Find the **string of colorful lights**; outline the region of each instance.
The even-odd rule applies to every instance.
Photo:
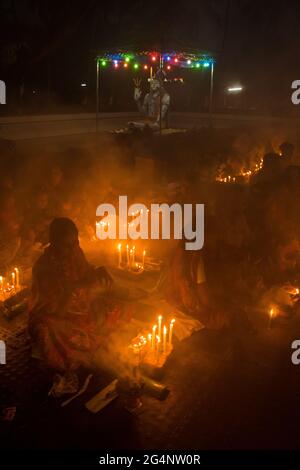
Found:
[[[97,57],[98,60],[101,67],[111,66],[115,69],[123,68],[127,69],[132,68],[135,70],[142,68],[146,70],[154,66],[170,71],[174,68],[180,68],[197,69],[208,68],[214,64],[215,60],[213,57],[201,54],[175,53],[176,52],[168,53],[148,52],[144,52],[136,54],[120,52],[118,53],[107,53]]]

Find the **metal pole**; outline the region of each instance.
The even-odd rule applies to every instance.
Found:
[[[214,69],[214,63],[212,59],[211,63],[211,67],[210,82],[210,92],[209,109],[209,113],[210,125],[212,125],[212,119],[213,101],[213,87]]]
[[[97,57],[96,64],[96,71],[97,69],[96,78],[96,133],[98,133],[98,126],[99,108],[99,60]]]
[[[160,126],[160,136],[162,132],[162,92],[160,88],[160,102],[159,104],[160,108],[159,112]],[[160,79],[163,86],[163,69],[163,61],[162,54],[160,54]]]

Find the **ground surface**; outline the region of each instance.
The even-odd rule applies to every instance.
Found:
[[[30,357],[30,349],[26,332],[22,326],[26,318],[14,321],[14,340],[8,340],[8,365],[0,367],[1,403],[18,407],[14,421],[1,423],[1,448],[56,448],[181,449],[294,448],[299,446],[298,427],[300,398],[299,381],[300,368],[291,364],[291,343],[297,336],[300,322],[297,316],[283,324],[267,329],[267,317],[261,315],[256,322],[257,331],[253,333],[244,332],[239,334],[203,330],[176,345],[163,374],[162,381],[171,390],[168,398],[162,402],[150,397],[143,397],[143,406],[139,415],[134,416],[123,409],[118,399],[94,416],[84,408],[83,404],[114,377],[99,371],[99,375],[94,377],[87,392],[65,408],[61,408],[58,401],[46,396],[52,379],[48,372],[40,369]],[[131,285],[136,288],[136,279]],[[12,331],[12,325],[7,330]]]

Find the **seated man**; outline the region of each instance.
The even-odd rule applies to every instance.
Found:
[[[79,244],[77,227],[69,218],[56,218],[50,223],[49,236],[50,244],[33,266],[32,296],[30,304],[29,321],[29,331],[33,341],[33,346],[39,357],[55,370],[64,371],[75,370],[79,365],[89,366],[93,364],[94,354],[99,345],[99,331],[97,331],[97,319],[93,309],[93,289],[102,282],[109,288],[113,282],[105,268],[94,268],[87,262]]]

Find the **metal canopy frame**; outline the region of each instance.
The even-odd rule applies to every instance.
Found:
[[[120,51],[115,52],[106,52],[96,56],[96,132],[98,132],[98,124],[100,108],[100,69],[109,66],[114,70],[123,69],[132,69],[136,71],[142,69],[150,73],[150,79],[153,75],[153,68],[164,70],[167,72],[172,69],[180,68],[189,69],[196,69],[200,70],[210,68],[209,114],[211,124],[212,122],[214,79],[214,70],[215,58],[210,55],[202,53],[179,52],[171,51],[168,52],[142,51],[135,53]],[[161,127],[161,119],[160,124]]]

